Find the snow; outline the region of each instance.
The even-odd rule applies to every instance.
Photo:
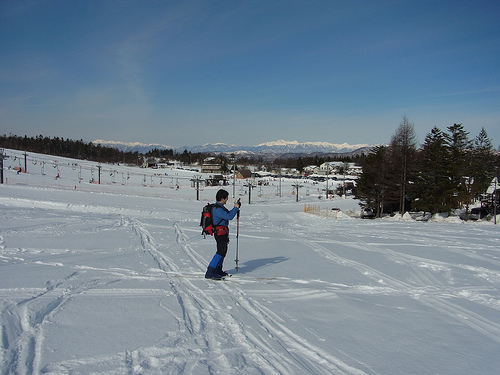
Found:
[[[256,145],[256,147],[266,146],[270,147],[277,146],[288,146],[292,148],[299,146],[319,146],[327,148],[344,149],[350,149],[355,150],[364,147],[369,147],[369,144],[356,144],[352,145],[347,143],[338,144],[334,144],[327,142],[303,142],[283,140],[278,140],[276,141],[266,142]]]
[[[203,189],[199,202],[191,185],[192,172],[177,170],[149,170],[130,167],[102,165],[102,185],[89,183],[92,169],[98,164],[31,154],[27,173],[17,174],[11,167],[18,165],[21,152],[8,151],[9,159],[5,159],[7,184],[0,185],[0,263],[1,337],[0,366],[2,374],[454,374],[496,374],[500,365],[500,228],[491,222],[462,222],[443,218],[423,223],[408,216],[373,220],[356,219],[350,212],[360,212],[356,201],[351,198],[318,199],[318,186],[304,182],[297,204],[292,193],[294,180],[283,180],[282,197],[276,196],[277,182],[255,189],[248,205],[248,194],[241,196],[240,236],[236,241],[236,218],[231,224],[231,241],[225,267],[235,275],[222,283],[202,277],[215,250],[215,240],[201,237],[199,222],[202,206],[215,198],[216,187]],[[335,206],[342,210],[336,215],[315,215],[304,212],[304,204],[318,205],[326,211]],[[236,244],[239,251],[240,270],[234,270]],[[237,198],[245,191],[239,184],[235,189]],[[40,164],[44,157],[47,161],[42,176]]]

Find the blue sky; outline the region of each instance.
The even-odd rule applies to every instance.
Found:
[[[221,142],[248,146],[279,139],[335,143],[388,143],[404,116],[414,123],[419,142],[436,126],[444,130],[455,123],[462,123],[473,139],[484,126],[496,149],[500,143],[500,1],[313,0],[306,1],[169,0],[0,0],[0,134],[40,135],[92,141],[98,139],[179,146]]]

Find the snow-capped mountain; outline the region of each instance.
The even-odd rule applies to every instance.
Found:
[[[145,153],[153,149],[172,149],[176,152],[181,153],[185,150],[190,152],[217,153],[232,153],[252,155],[252,154],[265,155],[271,154],[275,155],[288,154],[305,154],[328,153],[350,153],[355,151],[368,149],[374,146],[367,144],[357,144],[353,145],[345,143],[341,144],[336,144],[325,142],[302,142],[281,140],[263,143],[253,146],[243,146],[221,143],[211,144],[207,144],[196,146],[189,146],[175,147],[158,144],[145,144],[136,142],[130,143],[114,141],[96,140],[93,144],[101,144],[102,146],[113,147],[125,152],[136,152]]]
[[[101,140],[99,139],[92,142],[94,145],[100,144],[101,146],[108,147],[116,148],[124,152],[133,152],[146,153],[154,149],[161,149],[159,150],[168,149],[175,149],[175,147],[159,144],[146,144],[138,142],[127,142],[113,141]]]
[[[302,142],[293,141],[279,140],[277,141],[264,143],[254,146],[255,149],[263,153],[314,153],[318,152],[325,153],[338,153],[351,152],[361,148],[370,147],[368,144],[359,144],[351,145],[346,143],[340,144],[334,144],[326,142]]]

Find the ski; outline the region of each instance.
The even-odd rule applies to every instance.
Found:
[[[225,277],[208,277],[210,278],[205,277],[205,279],[209,280],[218,281],[225,281]]]
[[[277,280],[289,280],[291,279],[280,277],[275,276],[261,277],[254,277],[250,276],[238,275],[233,278],[233,274],[228,274],[219,278],[206,278],[202,272],[196,272],[192,273],[188,272],[184,273],[180,273],[174,272],[173,276],[178,278],[201,279],[216,281],[225,281],[235,283],[253,283],[257,282],[264,283],[270,283]]]
[[[232,274],[226,273],[226,275],[218,277],[208,278],[206,279],[210,279],[218,281],[220,280],[225,281],[227,277],[228,278],[229,278],[233,276]]]
[[[177,278],[198,279],[202,279],[216,281],[228,281],[234,283],[236,283],[236,281],[228,280],[226,280],[234,275],[230,274],[223,276],[219,278],[215,277],[209,278],[205,277],[202,273],[197,274],[199,273],[192,274],[186,273],[184,274],[178,274],[172,275]]]

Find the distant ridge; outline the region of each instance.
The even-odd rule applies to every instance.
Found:
[[[154,149],[175,149],[175,147],[165,145],[157,144],[146,144],[138,142],[129,142],[113,141],[101,140],[99,139],[92,142],[94,145],[99,144],[102,146],[116,148],[124,152],[133,152],[146,153]]]
[[[375,145],[363,144],[357,144],[353,145],[346,143],[336,144],[325,142],[304,142],[280,140],[262,143],[254,146],[243,146],[221,143],[198,145],[200,146],[188,146],[176,147],[158,144],[147,144],[136,142],[131,143],[115,141],[95,140],[93,144],[101,144],[102,146],[113,147],[125,152],[133,152],[146,153],[154,149],[171,149],[177,153],[181,153],[185,151],[196,153],[216,153],[229,154],[233,153],[237,155],[249,157],[254,156],[260,156],[268,158],[284,157],[288,157],[311,156],[322,154],[356,154],[368,152]]]

